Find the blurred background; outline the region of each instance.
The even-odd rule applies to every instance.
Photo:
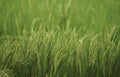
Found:
[[[16,35],[18,34],[18,30],[19,28],[19,33],[22,33],[23,28],[24,29],[27,31],[29,31],[33,24],[36,28],[36,29],[40,26],[45,26],[49,29],[60,27],[60,29],[65,29],[68,23],[70,26],[71,27],[76,27],[76,29],[85,28],[87,28],[87,30],[92,30],[90,31],[98,32],[101,26],[104,26],[108,28],[113,26],[115,25],[119,25],[120,23],[120,0],[0,0],[0,36],[6,35]]]

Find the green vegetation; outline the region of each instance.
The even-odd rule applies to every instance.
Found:
[[[120,77],[120,39],[120,14],[119,16],[120,8],[120,0],[58,0],[11,0],[0,0],[0,77]]]

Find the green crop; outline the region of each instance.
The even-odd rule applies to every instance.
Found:
[[[7,0],[1,0],[0,3],[0,77],[120,77],[120,69],[119,71],[120,65],[120,34],[120,14],[119,16],[120,9],[120,5],[119,0],[100,0],[102,1],[96,0],[58,0],[60,1],[54,0],[11,0],[13,1]]]

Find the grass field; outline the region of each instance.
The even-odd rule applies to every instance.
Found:
[[[0,0],[0,77],[120,77],[120,13],[120,0]]]

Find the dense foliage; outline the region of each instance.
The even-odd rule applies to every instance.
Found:
[[[120,14],[119,16],[120,8],[120,0],[0,0],[0,77],[120,77],[120,39]]]

